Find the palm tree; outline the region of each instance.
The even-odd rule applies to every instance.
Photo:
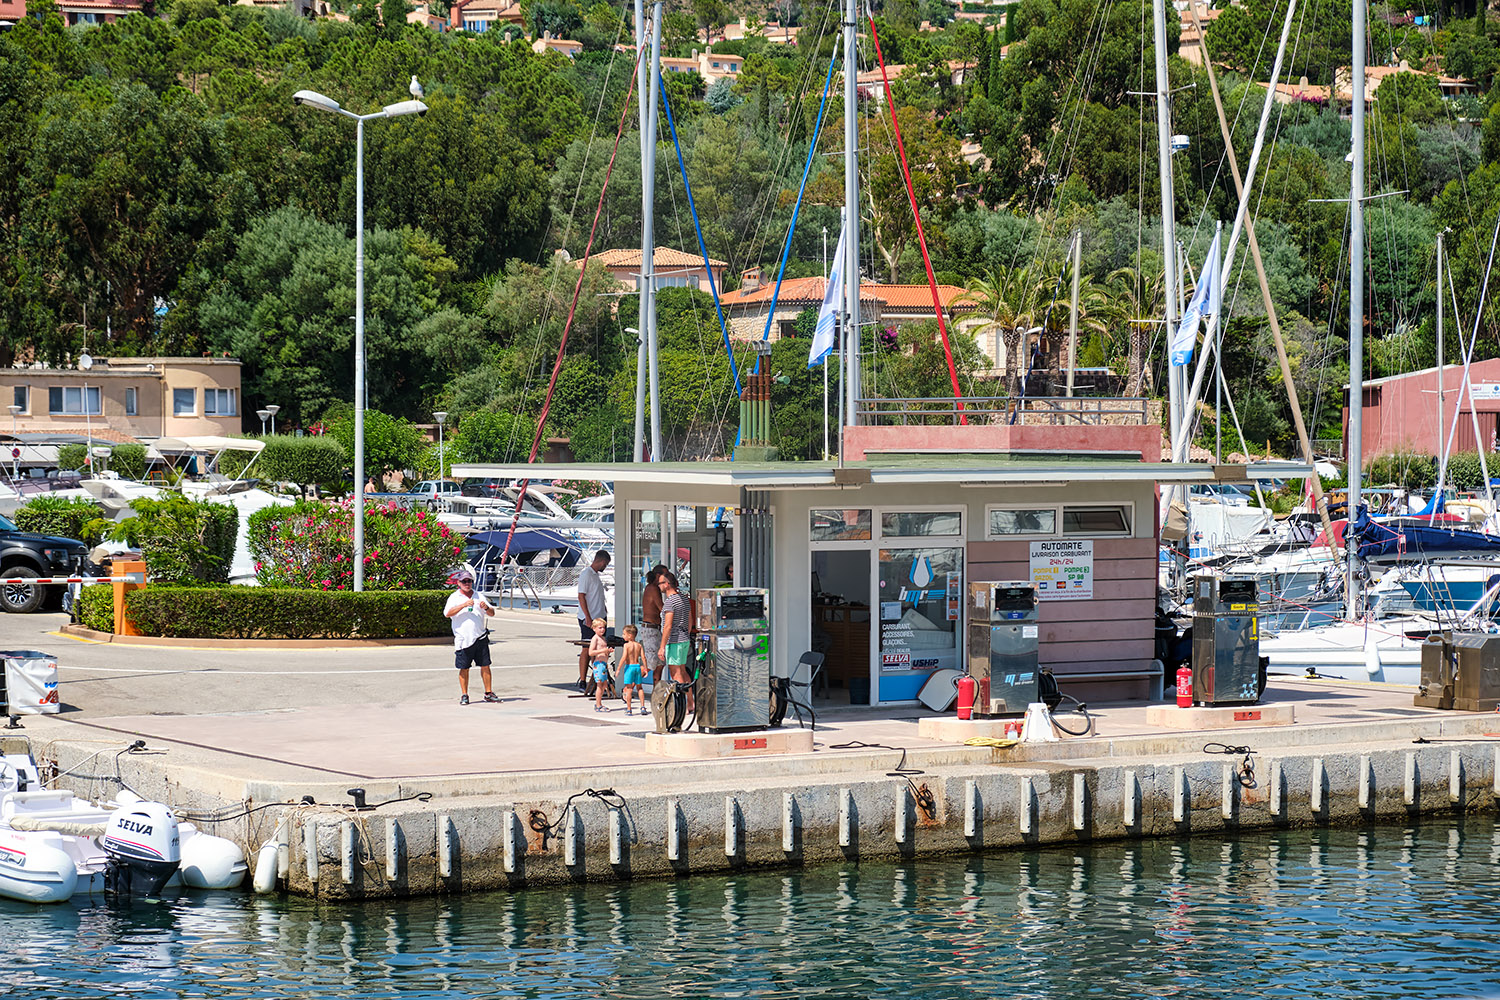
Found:
[[[978,330],[976,336],[986,334],[995,338],[993,355],[997,357],[1003,350],[1005,383],[1008,392],[1015,392],[1021,341],[1025,332],[1033,328],[1044,304],[1044,291],[1030,266],[1023,265],[999,270],[989,270],[983,278],[971,279],[965,287],[977,305],[974,316],[987,321]]]
[[[1129,339],[1125,395],[1133,397],[1142,395],[1146,358],[1152,326],[1158,322],[1161,312],[1164,278],[1161,272],[1153,270],[1143,277],[1139,266],[1126,266],[1116,270],[1107,276],[1107,286],[1111,295],[1114,320],[1127,327]]]

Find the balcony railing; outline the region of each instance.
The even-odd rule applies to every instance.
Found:
[[[967,397],[959,401],[949,397],[917,398],[865,398],[859,400],[856,408],[861,424],[882,426],[958,425],[963,417],[971,425],[999,425],[1012,424],[1030,426],[1097,425],[1140,425],[1148,423],[1152,400],[1144,397],[1050,397],[1031,398],[1009,397]]]

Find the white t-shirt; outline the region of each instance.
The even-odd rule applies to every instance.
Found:
[[[587,620],[593,618],[608,618],[608,612],[605,589],[599,574],[589,564],[579,574],[576,592],[583,595],[588,605],[588,612],[586,615],[581,602],[576,616],[581,620]]]
[[[473,645],[483,634],[486,627],[484,612],[480,609],[486,605],[482,597],[476,592],[472,595],[476,603],[453,615],[450,620],[454,636],[454,645],[456,650],[461,650]],[[455,591],[445,603],[445,614],[469,599],[460,591]]]

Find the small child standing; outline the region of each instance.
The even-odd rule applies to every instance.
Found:
[[[620,662],[620,673],[621,695],[627,704],[626,715],[633,715],[634,696],[638,694],[641,700],[641,716],[646,714],[643,683],[644,648],[637,638],[637,628],[633,625],[626,625],[622,631],[626,641],[621,653]]]
[[[608,665],[610,654],[610,647],[605,637],[606,623],[603,618],[594,618],[592,624],[594,635],[589,644],[588,651],[592,674],[595,685],[595,712],[605,711],[603,704],[603,696],[610,679]]]

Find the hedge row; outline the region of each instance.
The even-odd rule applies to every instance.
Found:
[[[448,591],[349,592],[250,587],[182,587],[154,586],[127,593],[128,614],[143,634],[162,637],[242,639],[381,638],[425,637],[450,634],[450,624],[443,614]]]
[[[114,628],[114,601],[113,587],[108,585],[90,585],[81,587],[75,603],[75,617],[78,622],[88,628],[99,632],[112,633]]]

